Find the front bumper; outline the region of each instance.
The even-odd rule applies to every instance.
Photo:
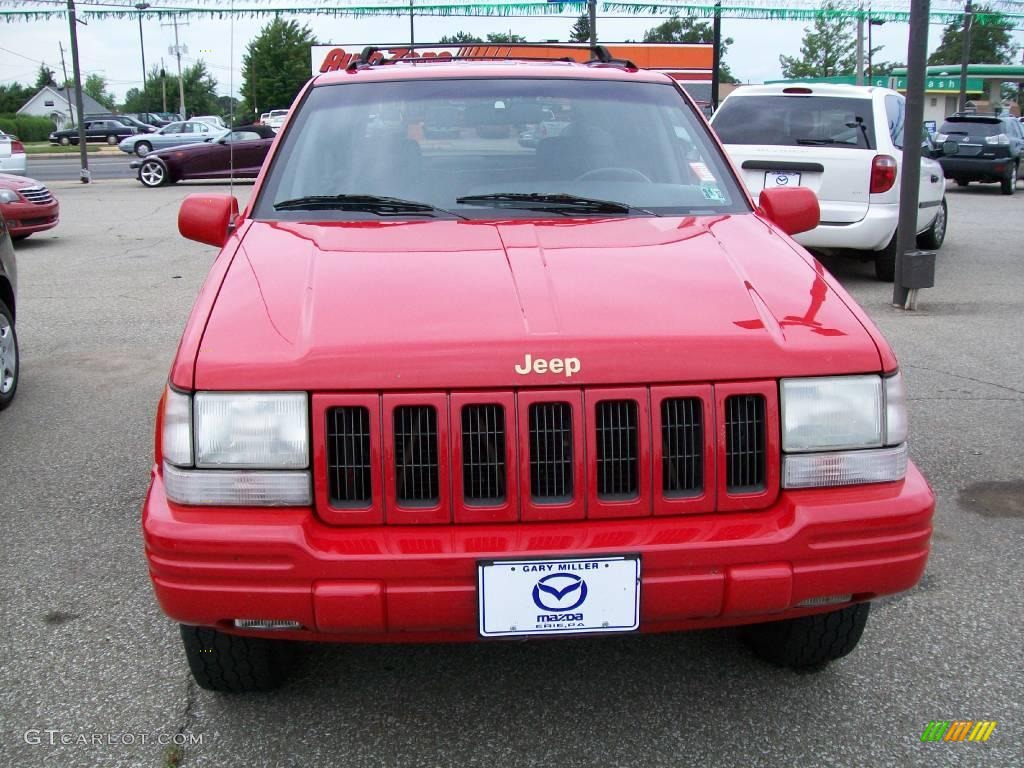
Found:
[[[886,247],[896,230],[899,216],[899,204],[871,203],[866,214],[861,220],[851,223],[822,223],[812,230],[795,235],[794,239],[805,247],[821,249],[846,249],[868,251],[879,251]]]
[[[478,560],[639,553],[642,560],[641,631],[667,631],[731,625],[777,619],[834,609],[835,605],[813,608],[797,607],[811,598],[850,594],[856,602],[909,589],[922,577],[928,555],[935,496],[913,464],[902,482],[848,488],[782,492],[773,507],[761,511],[670,517],[479,525],[336,527],[323,524],[311,509],[244,509],[183,507],[168,503],[156,469],[144,505],[142,521],[148,563],[157,599],[166,614],[178,622],[216,627],[235,633],[295,639],[346,642],[446,641],[478,639],[476,585]],[[299,621],[304,630],[267,633],[235,630],[231,623],[238,618]]]
[[[40,204],[17,202],[3,204],[0,209],[13,236],[25,235],[50,229],[56,226],[59,222],[59,204],[56,199],[49,203]]]
[[[1015,162],[1014,158],[1006,157],[993,158],[973,157],[959,157],[951,156],[940,158],[939,162],[943,169],[945,178],[967,181],[999,182],[1009,174]]]

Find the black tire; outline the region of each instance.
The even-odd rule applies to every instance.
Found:
[[[897,246],[898,232],[894,232],[892,238],[885,248],[875,253],[875,274],[877,279],[886,282],[893,282],[895,275],[895,265]]]
[[[968,186],[970,182],[968,180],[956,179],[955,182],[958,187],[966,187]]]
[[[151,143],[147,141],[142,141],[135,144],[134,153],[139,157],[145,157],[151,152],[153,148]]]
[[[939,211],[929,228],[917,236],[917,246],[922,249],[931,250],[936,250],[942,247],[948,225],[948,212],[945,200],[943,199],[940,206]]]
[[[116,146],[119,142],[117,135],[108,135],[106,139],[108,145],[112,146]]]
[[[289,647],[286,642],[227,634],[211,628],[180,625],[181,633],[185,651],[191,672],[197,684],[207,690],[226,692],[247,692],[272,690],[282,683],[287,672]]]
[[[158,159],[147,159],[141,165],[138,172],[138,180],[145,186],[149,188],[155,188],[169,183],[170,179],[168,169]]]
[[[16,242],[21,241],[31,236],[32,233],[25,233],[23,234],[11,235],[12,242]]]
[[[58,138],[58,143],[62,146],[69,146],[71,142],[70,138],[67,136],[62,136]]]
[[[869,615],[870,603],[859,603],[835,611],[787,620],[746,626],[741,629],[741,639],[758,657],[774,665],[796,669],[816,669],[847,655],[855,648],[861,637]]]
[[[0,300],[0,345],[0,411],[6,409],[12,402],[17,390],[20,370],[20,360],[17,335],[14,320],[10,311],[4,302]],[[13,380],[6,392],[3,391],[5,382],[8,376],[12,376]],[[8,358],[8,354],[13,355],[13,362]],[[8,332],[11,338],[6,338]]]
[[[1004,195],[1012,195],[1016,192],[1017,174],[1017,165],[1014,164],[1007,176],[1000,181],[1001,189],[1001,193]]]

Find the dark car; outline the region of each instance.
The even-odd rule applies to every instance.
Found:
[[[19,354],[15,323],[17,276],[16,261],[10,235],[2,213],[0,213],[0,410],[5,409],[12,401],[17,387],[19,368]]]
[[[104,141],[111,145],[117,145],[121,140],[138,132],[136,128],[125,124],[113,118],[104,119],[86,120],[84,124],[87,142]],[[79,142],[79,133],[78,126],[51,133],[48,140],[52,143],[66,146],[70,144],[76,146]]]
[[[275,136],[273,129],[259,124],[221,132],[201,143],[173,147],[151,152],[144,158],[133,160],[129,166],[138,170],[138,179],[144,186],[155,187],[188,179],[205,179],[228,178],[232,175],[236,178],[254,178],[258,175]]]
[[[1004,195],[1012,195],[1015,191],[1021,157],[1024,152],[1024,127],[1017,118],[1009,115],[978,114],[958,113],[947,118],[936,136],[936,143],[950,141],[958,143],[958,152],[954,155],[946,155],[939,158],[945,178],[953,180],[963,188],[973,181],[1001,184],[1001,190]]]

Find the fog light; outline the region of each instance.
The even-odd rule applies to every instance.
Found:
[[[869,483],[893,482],[905,477],[907,466],[907,445],[903,444],[898,446],[880,449],[793,455],[784,456],[782,486],[789,489],[829,487]]]
[[[302,625],[298,621],[288,620],[258,619],[234,619],[234,626],[239,629],[258,630],[295,630],[302,629]]]
[[[820,596],[807,599],[798,603],[796,607],[812,607],[850,602],[852,599],[852,594],[846,594],[844,595]]]

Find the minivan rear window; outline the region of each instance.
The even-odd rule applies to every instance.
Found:
[[[786,146],[823,146],[857,149],[872,149],[876,147],[871,99],[796,95],[766,95],[762,96],[739,96],[726,100],[714,117],[713,126],[724,144]]]

